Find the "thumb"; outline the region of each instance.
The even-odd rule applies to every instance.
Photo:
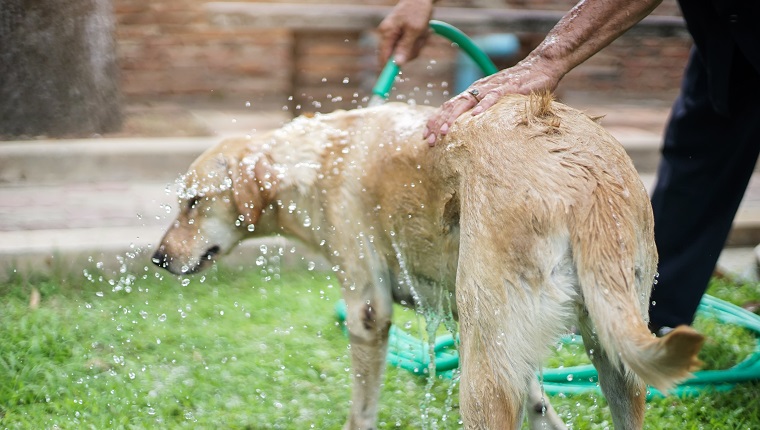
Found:
[[[409,33],[404,33],[398,41],[395,48],[394,55],[394,59],[396,63],[400,66],[404,64],[414,58],[415,54],[414,50],[417,43],[417,38],[413,36]]]

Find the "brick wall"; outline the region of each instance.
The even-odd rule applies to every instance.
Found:
[[[204,8],[205,0],[114,0],[123,93],[130,98],[184,97],[219,100],[235,105],[249,101],[255,106],[283,105],[292,110],[327,111],[364,104],[378,72],[374,54],[376,39],[373,25],[368,24],[363,28],[345,28],[345,18],[335,17],[335,28],[331,30],[329,22],[319,22],[321,28],[291,28],[269,24],[265,26],[247,25],[224,26],[214,22]],[[561,86],[562,91],[617,91],[646,96],[668,96],[676,90],[690,45],[690,39],[682,32],[668,37],[657,34],[630,34],[624,36],[568,75]],[[432,43],[425,49],[421,58],[407,68],[393,98],[414,98],[419,102],[437,104],[447,97],[454,70],[457,51],[441,38],[431,38]],[[441,0],[437,6],[539,9],[567,11],[575,2],[558,0]],[[524,46],[523,54],[541,40],[546,30],[523,30],[516,32]],[[655,13],[661,15],[673,15],[679,13],[674,0],[665,0]],[[360,3],[366,6],[391,6],[395,0],[368,0]],[[298,3],[335,7],[337,3],[324,0],[299,0]],[[293,1],[271,0],[267,3],[289,4]],[[467,33],[478,33],[481,27],[473,26]],[[500,65],[505,66],[518,59],[503,60]]]
[[[283,29],[239,29],[233,32],[210,26],[201,6],[205,1],[197,0],[115,0],[114,7],[117,20],[117,40],[122,73],[122,90],[126,96],[143,97],[170,95],[194,95],[218,98],[227,93],[246,92],[254,94],[284,93],[290,89],[290,75],[293,63],[291,50],[292,33]]]

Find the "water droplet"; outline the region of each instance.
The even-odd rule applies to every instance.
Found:
[[[166,321],[167,317],[166,314],[161,314],[158,318],[159,321],[162,322]]]
[[[190,284],[190,280],[189,278],[185,278],[181,281],[181,285],[185,287],[189,285]]]
[[[316,263],[312,261],[309,261],[307,265],[307,268],[309,271],[313,271],[315,269],[316,265]]]
[[[568,374],[567,377],[567,381],[569,382],[573,381],[574,377],[573,374]]]

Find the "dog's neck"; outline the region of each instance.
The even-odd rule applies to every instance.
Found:
[[[262,153],[270,159],[277,174],[277,195],[264,221],[267,225],[261,233],[276,233],[294,237],[308,243],[319,244],[327,233],[321,229],[326,225],[324,210],[321,203],[325,200],[323,194],[331,181],[337,180],[333,172],[336,165],[343,162],[349,157],[345,152],[348,141],[348,131],[337,128],[331,121],[336,115],[321,115],[313,117],[299,117],[283,127],[265,136],[261,144],[250,148],[249,156]]]

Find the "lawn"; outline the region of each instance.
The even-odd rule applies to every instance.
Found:
[[[244,429],[341,429],[349,404],[349,347],[333,311],[341,291],[331,274],[307,270],[281,273],[276,263],[241,271],[216,267],[204,276],[179,279],[145,266],[108,275],[96,268],[51,276],[15,274],[0,286],[0,428],[57,429],[219,428]],[[389,368],[382,392],[379,429],[460,429],[456,383],[447,378],[430,382],[400,369]],[[738,384],[732,391],[704,393],[697,397],[653,399],[648,406],[647,429],[760,429],[760,407],[757,400],[760,383]],[[697,326],[711,337],[701,358],[712,368],[728,367],[754,350],[754,337],[738,328],[701,320]],[[612,428],[603,397],[594,393],[570,396],[552,396],[553,405],[573,429],[597,429]],[[759,286],[714,282],[712,294],[739,303],[760,299]],[[581,348],[563,347],[550,359],[553,366],[586,362]],[[421,317],[413,311],[397,309],[395,324],[412,332],[423,332]],[[35,289],[42,296],[38,307],[31,309],[29,303]]]

